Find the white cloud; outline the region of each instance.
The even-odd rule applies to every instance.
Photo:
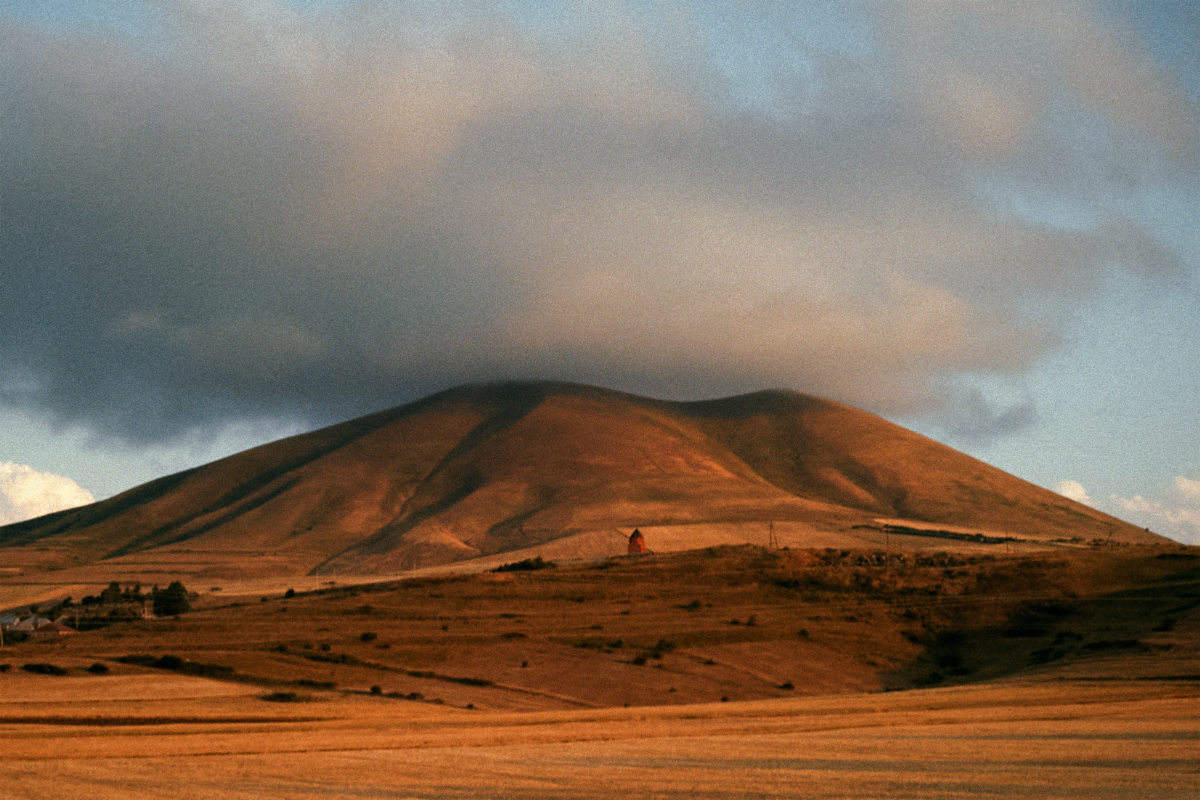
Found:
[[[94,502],[93,495],[69,478],[49,473],[40,472],[29,466],[10,462],[0,462],[0,524],[10,524],[60,510]]]
[[[1109,499],[1118,515],[1168,537],[1187,544],[1200,545],[1200,480],[1178,475],[1170,487],[1149,498],[1138,495],[1127,497],[1112,495]]]
[[[1181,495],[1193,502],[1200,503],[1200,480],[1194,479],[1190,479],[1184,476],[1177,476],[1174,482],[1175,486]]]
[[[1055,491],[1061,495],[1082,504],[1094,507],[1094,502],[1085,489],[1079,481],[1071,480],[1060,480],[1055,487]]]

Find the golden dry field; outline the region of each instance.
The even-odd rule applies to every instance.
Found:
[[[1032,680],[907,692],[730,703],[513,714],[346,697],[286,707],[218,690],[204,679],[168,680],[162,686],[171,699],[113,701],[110,697],[142,698],[153,677],[140,675],[135,681],[66,677],[53,689],[24,676],[11,688],[27,699],[5,704],[2,732],[5,798],[345,798],[869,797],[1188,798],[1200,788],[1200,694],[1194,682],[1108,682]]]
[[[194,609],[177,617],[121,623],[49,642],[10,644],[0,653],[0,779],[4,798],[542,797],[1200,797],[1200,557],[1184,547],[1060,548],[1030,553],[721,547],[671,554],[612,558],[523,569],[236,596],[194,585]],[[67,674],[42,674],[22,667],[41,664]]]

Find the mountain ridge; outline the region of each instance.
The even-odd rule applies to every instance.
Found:
[[[832,532],[879,524],[880,518],[981,529],[1032,542],[1099,539],[1130,543],[1163,541],[1152,534],[1027,482],[858,408],[786,390],[768,390],[714,400],[674,402],[570,383],[506,382],[455,387],[408,404],[267,444],[136,487],[107,500],[0,528],[2,547],[28,567],[55,568],[184,554],[260,554],[260,568],[289,572],[383,573],[515,551],[586,531],[708,523],[729,525],[792,521]]]

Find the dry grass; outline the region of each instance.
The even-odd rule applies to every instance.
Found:
[[[1158,537],[1016,478],[865,412],[807,396],[772,391],[708,403],[665,403],[582,386],[531,383],[459,388],[414,404],[266,445],[135,489],[98,503],[4,528],[4,565],[28,573],[77,567],[73,581],[86,584],[97,562],[115,579],[152,582],[262,579],[318,573],[386,574],[540,546],[564,537],[603,532],[587,556],[606,555],[613,545],[603,537],[637,526],[700,536],[684,546],[703,547],[713,530],[732,525],[739,537],[772,521],[804,529],[801,546],[823,546],[867,530],[884,536],[880,518],[895,520],[924,535],[1012,537],[1029,543],[1077,540],[1152,544]]]
[[[446,798],[487,796],[513,798],[652,797],[1073,797],[1177,798],[1190,796],[1198,786],[1200,695],[1193,684],[1036,681],[875,695],[762,701],[747,703],[526,714],[470,711],[414,705],[388,707],[354,698],[300,707],[300,720],[281,707],[240,698],[177,700],[160,706],[161,723],[135,719],[99,724],[94,720],[0,723],[5,755],[0,770],[6,796],[19,800],[52,797],[134,798],[401,797]]]
[[[751,545],[563,565],[539,571],[439,576],[363,585],[237,596],[201,591],[193,611],[180,618],[126,623],[50,643],[19,646],[28,661],[173,657],[188,662],[184,669],[284,691],[332,685],[338,690],[379,692],[484,709],[542,709],[690,703],[882,690],[993,679],[1040,668],[1096,670],[1108,660],[1143,664],[1141,677],[1199,673],[1188,621],[1195,618],[1196,561],[1154,548],[1070,550],[1010,557],[986,553],[892,552],[830,549],[773,551]]]
[[[233,600],[209,592],[179,620],[138,621],[47,643],[4,648],[0,676],[0,776],[6,797],[150,798],[185,792],[187,798],[340,797],[1080,797],[1185,797],[1200,786],[1200,558],[1179,549],[1105,548],[1024,555],[817,550],[776,551],[740,546],[523,571],[442,577]],[[24,663],[51,663],[68,669],[67,677],[25,673]],[[97,661],[110,667],[106,675],[86,671]]]

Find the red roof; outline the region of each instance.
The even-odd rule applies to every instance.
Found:
[[[51,622],[40,626],[33,631],[31,635],[38,636],[49,636],[68,635],[78,633],[75,629],[57,622]]]

